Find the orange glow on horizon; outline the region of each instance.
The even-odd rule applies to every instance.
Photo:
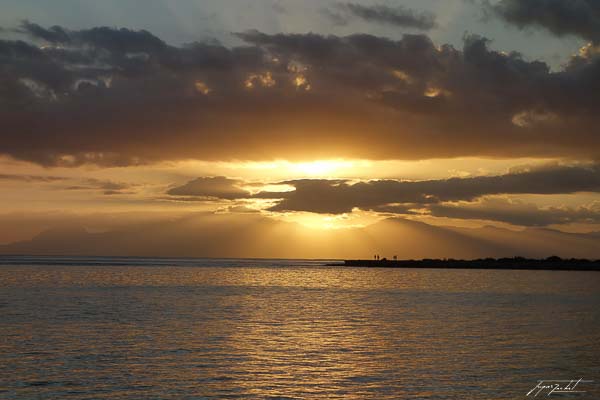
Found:
[[[282,213],[272,216],[275,218],[283,221],[297,223],[303,227],[315,230],[333,230],[359,228],[363,228],[373,224],[385,218],[375,213],[357,210],[352,211],[354,212],[335,215],[331,214],[321,214],[305,212],[296,212]]]

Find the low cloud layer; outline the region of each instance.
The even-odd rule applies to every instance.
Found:
[[[581,192],[600,192],[600,168],[597,164],[590,166],[555,166],[512,172],[504,175],[417,181],[378,180],[354,183],[350,181],[338,180],[297,180],[284,182],[295,187],[295,191],[280,193],[258,193],[259,197],[283,198],[281,202],[271,210],[276,211],[304,211],[322,213],[339,213],[350,212],[354,208],[369,210],[374,209],[378,210],[391,204],[407,204],[413,207],[421,205],[425,206],[444,202],[471,201],[484,196],[506,194],[561,194]]]
[[[413,159],[462,156],[598,158],[600,146],[599,87],[600,60],[598,52],[588,51],[576,56],[561,70],[553,73],[545,62],[525,60],[520,54],[495,52],[484,37],[466,36],[462,50],[449,45],[436,46],[427,35],[405,35],[399,41],[362,34],[343,37],[312,34],[266,34],[252,30],[238,35],[245,45],[229,48],[213,43],[194,43],[179,47],[169,45],[149,32],[101,27],[74,31],[58,26],[47,28],[25,21],[19,28],[24,41],[0,40],[0,120],[4,134],[0,135],[0,153],[47,166],[74,166],[86,163],[113,166],[186,159],[219,160],[254,160],[324,158]]]
[[[417,181],[383,180],[359,181],[320,179],[306,179],[276,182],[295,187],[294,191],[276,192],[262,191],[252,194],[240,188],[244,182],[223,177],[202,177],[168,191],[170,196],[185,196],[218,198],[223,200],[262,199],[278,202],[267,210],[274,212],[306,212],[328,214],[338,214],[349,213],[356,209],[387,214],[410,215],[420,214],[451,218],[489,220],[524,226],[542,226],[569,223],[600,223],[600,209],[596,204],[576,208],[560,207],[541,208],[533,204],[492,196],[525,194],[554,195],[587,192],[600,193],[600,166],[596,164],[586,165],[550,165],[532,168],[523,167],[503,175]]]
[[[557,225],[571,223],[600,224],[600,203],[594,203],[588,206],[572,207],[550,207],[542,208],[532,204],[520,201],[497,198],[485,198],[480,201],[469,203],[458,203],[434,204],[429,206],[428,210],[432,216],[459,219],[470,219],[494,221],[523,226],[540,226]]]
[[[600,43],[600,3],[596,0],[501,0],[496,3],[487,7],[492,13],[521,28],[529,28],[534,27],[543,28],[558,36],[574,35],[596,43]]]

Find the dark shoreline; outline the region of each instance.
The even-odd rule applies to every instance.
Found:
[[[444,259],[400,260],[362,260],[358,259],[352,260],[344,260],[343,263],[330,263],[326,265],[333,266],[363,267],[374,268],[429,268],[452,269],[486,269],[509,270],[543,270],[566,271],[600,271],[600,260],[574,259],[562,259],[558,257],[551,257],[544,259],[528,259],[520,257],[506,258],[492,259],[492,258],[468,260]]]

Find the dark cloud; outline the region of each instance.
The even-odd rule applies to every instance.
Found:
[[[32,23],[25,19],[15,31],[26,34],[30,36],[35,39],[40,39],[46,41],[50,43],[67,43],[71,41],[70,37],[66,30],[59,26],[54,26],[47,29],[42,27],[38,24]]]
[[[0,181],[5,180],[13,181],[34,182],[53,182],[65,180],[66,178],[58,176],[29,175],[11,174],[0,174]]]
[[[232,199],[246,198],[250,196],[249,192],[238,187],[244,182],[232,179],[220,176],[218,177],[200,177],[189,182],[181,186],[175,187],[168,190],[167,194],[173,196],[178,196],[207,198]]]
[[[355,208],[385,212],[400,213],[404,214],[409,213],[411,209],[424,207],[429,209],[433,205],[445,202],[471,201],[484,196],[504,194],[563,194],[581,192],[600,192],[600,165],[589,166],[553,166],[515,171],[504,175],[417,181],[378,180],[355,183],[343,180],[296,180],[284,182],[295,187],[294,191],[278,193],[262,192],[255,196],[262,198],[277,198],[282,200],[269,210],[276,211],[299,211],[336,214],[350,212]],[[438,212],[444,208],[437,208]]]
[[[108,195],[131,193],[129,191],[138,185],[133,184],[121,182],[117,182],[109,180],[104,180],[93,178],[89,178],[82,181],[77,185],[70,186],[65,188],[67,190],[97,190],[102,192],[103,194]]]
[[[133,54],[145,52],[149,54],[156,54],[165,51],[168,47],[165,42],[145,30],[136,31],[124,28],[118,29],[106,27],[97,27],[85,30],[71,31],[58,26],[54,26],[47,29],[37,24],[24,20],[16,31],[25,34],[31,38],[45,41],[54,44],[74,46],[90,46],[96,49],[101,49],[115,53],[127,54],[128,52]]]
[[[596,43],[600,43],[600,3],[596,0],[508,0],[501,0],[493,5],[487,4],[486,9],[520,28],[535,27],[544,28],[558,36],[571,35],[578,36]]]
[[[556,224],[577,223],[589,223],[596,224],[600,223],[600,206],[596,204],[574,208],[564,207],[553,207],[541,208],[535,205],[515,200],[511,201],[503,198],[485,198],[480,201],[471,203],[456,203],[434,204],[427,207],[430,214],[437,217],[444,217],[462,219],[474,219],[495,221],[524,226],[544,226]]]
[[[362,19],[366,21],[406,28],[414,28],[422,30],[428,30],[436,27],[435,15],[429,12],[418,12],[402,6],[392,7],[384,5],[374,5],[368,6],[355,3],[339,3],[335,6],[335,10],[327,9],[324,10],[325,15],[331,19],[335,24],[342,25],[347,24],[348,20],[353,17]]]
[[[250,214],[260,213],[260,210],[248,207],[244,205],[235,205],[231,206],[228,206],[218,212],[220,212],[244,214],[252,213]]]
[[[516,53],[505,54],[491,50],[487,39],[468,35],[461,50],[448,45],[436,46],[426,35],[406,35],[398,41],[364,34],[343,37],[308,34],[268,34],[252,31],[237,35],[247,44],[229,49],[217,43],[195,43],[179,47],[169,45],[148,32],[103,27],[73,31],[58,27],[45,28],[26,22],[20,27],[33,42],[0,40],[0,120],[4,133],[0,137],[0,153],[45,165],[74,166],[89,163],[114,166],[183,159],[246,160],[321,158],[419,159],[438,157],[475,156],[511,157],[525,156],[598,158],[600,146],[599,123],[600,63],[597,53],[591,50],[574,58],[562,71],[552,72],[544,62],[526,60]]]

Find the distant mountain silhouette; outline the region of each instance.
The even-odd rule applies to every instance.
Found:
[[[528,229],[517,231],[493,227],[471,228],[441,227],[399,218],[390,218],[364,228],[329,230],[315,230],[293,223],[278,221],[255,214],[202,214],[166,222],[150,222],[102,233],[88,233],[83,226],[71,225],[44,231],[30,240],[0,246],[0,254],[151,256],[180,257],[269,257],[312,258],[370,258],[376,253],[389,258],[396,254],[401,259],[508,257],[518,256],[531,257],[545,257],[554,254],[565,257],[600,258],[599,233],[581,234],[571,234],[548,229]]]

